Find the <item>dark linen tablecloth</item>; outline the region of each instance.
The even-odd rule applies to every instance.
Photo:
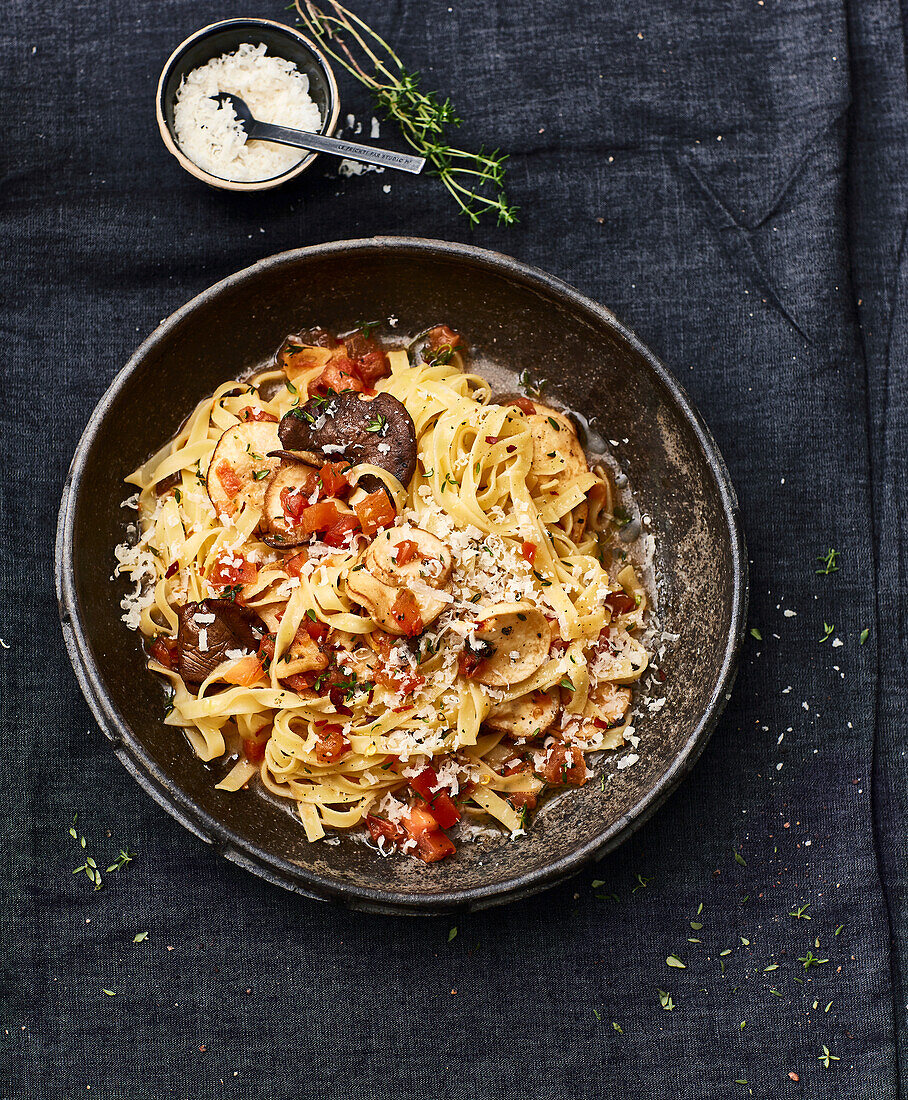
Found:
[[[897,1039],[904,1039],[908,935],[905,548],[908,176],[904,17],[896,0],[774,0],[613,2],[434,0],[355,4],[464,114],[463,140],[510,151],[510,192],[522,211],[519,227],[469,229],[435,181],[372,173],[344,181],[324,162],[298,184],[262,197],[216,194],[189,178],[162,149],[153,118],[153,89],[163,61],[180,38],[212,20],[241,13],[291,20],[281,3],[10,0],[0,26],[3,123],[0,460],[0,714],[4,963],[0,1094],[2,1098],[405,1098],[780,1097],[889,1100],[899,1094]],[[709,421],[739,490],[751,562],[751,625],[734,697],[700,764],[671,801],[620,850],[570,883],[521,904],[452,920],[387,918],[347,912],[283,893],[219,859],[146,797],[116,760],[83,701],[63,650],[52,589],[53,533],[62,480],[89,411],[136,344],[166,315],[209,284],[263,256],[302,244],[383,233],[443,237],[497,248],[554,272],[610,306],[669,364]],[[126,846],[136,857],[93,893],[68,830],[74,815],[102,869]],[[369,128],[369,100],[344,78],[343,105]],[[839,550],[839,572],[818,575],[817,554]]]

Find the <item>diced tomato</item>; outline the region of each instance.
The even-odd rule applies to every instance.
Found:
[[[332,356],[322,372],[310,385],[310,395],[325,394],[332,390],[338,393],[351,390],[362,393],[365,387],[357,372],[355,363],[343,354],[337,354]]]
[[[251,763],[260,763],[264,760],[267,742],[268,738],[260,740],[256,739],[243,739],[243,750],[247,760]]]
[[[317,471],[313,470],[307,476],[302,485],[297,488],[285,487],[281,492],[281,502],[284,513],[293,523],[298,522],[303,509],[310,504],[329,498],[342,498],[351,486],[344,473],[350,466],[342,462],[328,462]]]
[[[309,495],[303,489],[286,486],[280,490],[281,507],[285,518],[293,526],[299,523],[303,511],[309,504]]]
[[[289,689],[299,693],[305,694],[312,691],[314,681],[318,673],[303,673],[295,674],[282,678],[281,682],[286,685]]]
[[[535,543],[528,541],[523,541],[521,548],[521,554],[530,565],[533,565],[536,557],[537,550],[537,546]]]
[[[235,554],[231,553],[228,559],[219,559],[214,565],[208,578],[211,584],[217,587],[249,584],[255,581],[258,575],[258,566]]]
[[[231,465],[226,459],[222,459],[215,468],[215,472],[226,495],[232,500],[239,493],[243,483]]]
[[[247,406],[242,409],[239,415],[241,421],[246,422],[254,421],[257,422],[278,422],[278,417],[262,409]]]
[[[614,615],[621,615],[633,612],[636,608],[637,604],[633,597],[629,596],[624,592],[616,592],[611,594],[602,602],[610,609]]]
[[[360,521],[364,534],[371,537],[381,529],[390,526],[396,518],[396,511],[384,490],[377,490],[367,496],[360,502],[353,506]]]
[[[434,327],[428,331],[427,335],[429,346],[434,350],[445,347],[455,348],[463,344],[462,336],[445,324]]]
[[[319,496],[339,497],[351,486],[345,474],[345,470],[349,469],[349,465],[342,462],[328,462],[322,466],[318,474]]]
[[[574,786],[582,786],[586,780],[586,769],[582,753],[576,749],[567,747],[562,744],[555,744],[548,752],[546,761],[537,771],[550,785],[555,786],[567,785]]]
[[[334,763],[350,750],[351,746],[344,735],[342,726],[337,724],[322,722],[316,722],[314,727],[319,743],[316,747],[316,759],[320,764]]]
[[[423,803],[417,803],[408,809],[407,813],[402,820],[408,835],[415,838],[426,832],[437,831],[438,823],[433,815]]]
[[[455,853],[456,848],[452,841],[443,832],[439,831],[423,833],[415,838],[417,842],[416,854],[426,863],[432,863],[443,859]]]
[[[378,670],[374,676],[375,682],[399,694],[408,695],[414,692],[425,683],[425,677],[408,669],[393,667],[386,667]]]
[[[233,661],[223,674],[222,679],[227,683],[239,686],[250,686],[258,681],[263,676],[263,667],[257,656],[251,655]]]
[[[527,766],[520,759],[507,762],[498,769],[498,773],[503,777],[507,777],[522,771]]]
[[[535,414],[536,410],[534,403],[527,398],[523,397],[519,397],[511,400],[508,404],[516,406],[529,415]]]
[[[445,789],[434,790],[438,783],[437,773],[431,767],[427,767],[415,777],[410,780],[410,786],[419,795],[425,799],[439,827],[448,828],[460,820],[460,813]]]
[[[174,561],[168,568],[165,573],[165,579],[170,579],[178,572],[179,568],[179,561]]]
[[[284,567],[288,574],[293,577],[301,577],[303,566],[308,562],[309,555],[307,550],[303,550],[289,559],[284,563]]]
[[[353,361],[356,372],[367,388],[371,388],[376,380],[390,375],[390,363],[388,357],[377,340],[366,336],[360,332],[347,337],[345,341],[347,355]]]
[[[407,589],[400,589],[391,608],[392,617],[402,628],[406,636],[412,637],[421,633],[425,629],[417,601],[411,592]]]
[[[390,364],[387,356],[381,349],[368,352],[356,359],[356,369],[367,388],[371,388],[374,382],[390,375]]]
[[[276,633],[270,632],[263,635],[261,639],[258,651],[259,658],[270,660],[274,659],[276,637]]]
[[[480,667],[483,663],[483,659],[472,653],[468,649],[464,648],[460,653],[458,657],[458,668],[459,674],[467,678],[475,676]]]
[[[410,540],[403,540],[397,544],[395,557],[395,561],[398,566],[403,566],[409,563],[416,556],[418,549],[418,544]]]
[[[485,441],[489,444],[494,445],[499,441],[500,437],[498,436],[486,436]]]
[[[355,514],[344,514],[329,528],[323,536],[323,541],[328,545],[335,547],[342,547],[349,544],[351,532],[357,532],[360,528],[360,522]]]
[[[177,640],[172,638],[165,639],[157,638],[150,647],[150,654],[152,658],[165,667],[172,670],[176,667],[177,659],[176,655],[177,649]]]
[[[396,844],[401,844],[407,835],[402,827],[371,814],[367,814],[366,825],[372,839],[378,844],[382,837]]]
[[[323,643],[327,638],[330,629],[328,624],[316,619],[313,619],[307,615],[304,619],[301,625],[301,629],[305,631],[309,637],[318,643]]]
[[[303,509],[298,522],[295,526],[300,533],[304,535],[324,532],[336,524],[343,514],[334,500],[320,501]]]

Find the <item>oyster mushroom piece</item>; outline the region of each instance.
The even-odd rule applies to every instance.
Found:
[[[402,623],[395,609],[402,594],[414,601],[419,614],[423,629],[436,619],[444,609],[448,601],[434,595],[433,591],[424,585],[396,587],[385,583],[373,575],[367,568],[352,570],[347,577],[346,588],[349,595],[366,609],[378,625],[388,633],[397,636],[411,636],[422,631],[409,631]]]
[[[314,467],[294,459],[290,461],[284,459],[275,471],[267,485],[264,496],[262,525],[265,530],[263,541],[279,549],[289,549],[308,542],[310,535],[295,533],[293,526],[286,518],[282,496],[284,489],[303,494],[309,475],[315,472]]]
[[[494,730],[502,731],[513,738],[527,740],[538,736],[547,731],[557,718],[560,708],[559,701],[551,695],[540,691],[535,691],[494,707],[485,719],[485,725]]]
[[[413,587],[418,590],[421,585],[440,590],[447,586],[451,578],[453,566],[453,558],[446,544],[433,535],[419,528],[405,527],[388,529],[375,537],[365,556],[366,567],[376,578],[389,585]]]
[[[255,615],[230,600],[208,599],[197,603],[190,603],[177,608],[179,622],[178,635],[178,670],[185,683],[200,684],[227,658],[227,651],[243,649],[254,651],[258,648],[260,639],[253,629]]]
[[[218,441],[209,463],[206,485],[207,491],[218,517],[236,515],[245,504],[262,508],[267,481],[280,460],[269,454],[280,447],[276,423],[263,421],[251,421],[238,424],[226,430]]]
[[[555,478],[561,483],[588,472],[588,463],[572,422],[564,414],[535,401],[536,413],[527,416],[533,442],[533,454],[532,471],[538,477]]]
[[[314,639],[313,639],[301,628],[286,651],[278,660],[277,667],[278,671],[277,675],[281,678],[313,671],[322,671],[328,666],[330,659],[328,654],[323,651]]]
[[[545,616],[538,610],[525,603],[494,605],[476,629],[474,649],[490,654],[482,660],[473,677],[478,682],[494,687],[507,687],[525,680],[539,669],[547,660],[551,644],[551,629]]]
[[[606,681],[600,683],[591,690],[582,713],[582,718],[585,735],[591,737],[600,736],[604,729],[618,725],[624,718],[631,704],[632,693],[630,688]]]
[[[300,452],[313,452],[328,461],[344,461],[354,465],[369,463],[392,473],[406,488],[415,473],[417,449],[414,424],[404,405],[390,394],[381,392],[371,399],[350,390],[324,398],[315,398],[286,414],[279,424],[280,446],[289,451]],[[359,483],[373,490],[377,485],[366,485],[364,481]]]

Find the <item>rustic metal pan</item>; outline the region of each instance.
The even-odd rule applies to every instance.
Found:
[[[459,908],[475,909],[513,900],[552,885],[619,844],[661,804],[691,768],[714,728],[731,689],[746,616],[747,568],[735,497],[724,463],[702,419],[666,368],[611,313],[561,281],[506,256],[459,244],[408,238],[377,238],[309,247],[270,257],[209,288],[162,323],[133,355],[97,406],[79,443],[64,490],[57,539],[56,574],[63,633],[81,688],[117,755],[142,786],[183,824],[224,856],[275,883],[309,896],[381,912],[434,913]],[[463,845],[455,858],[430,866],[408,859],[386,859],[357,841],[309,844],[295,816],[253,790],[236,794],[215,790],[212,768],[197,760],[180,734],[162,723],[162,686],[146,671],[139,637],[126,631],[119,606],[126,582],[111,582],[113,547],[124,539],[123,478],[174,432],[193,406],[221,382],[262,363],[289,333],[316,323],[340,331],[388,315],[398,317],[399,332],[415,332],[441,320],[465,333],[473,346],[505,366],[546,377],[552,395],[596,421],[605,437],[622,441],[618,452],[641,509],[651,517],[660,582],[659,609],[665,629],[681,636],[664,658],[666,705],[636,722],[642,740],[637,764],[617,773],[604,792],[594,783],[547,804],[525,838]]]

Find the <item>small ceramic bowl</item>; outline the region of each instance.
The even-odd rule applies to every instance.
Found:
[[[202,28],[179,45],[166,62],[158,83],[156,99],[156,117],[164,144],[187,172],[215,188],[234,191],[260,191],[275,188],[297,177],[313,163],[318,154],[312,152],[290,169],[272,178],[254,181],[233,181],[210,174],[187,157],[178,144],[174,128],[174,105],[178,89],[185,76],[214,58],[233,52],[243,43],[264,44],[270,54],[289,60],[309,78],[309,93],[319,109],[322,120],[320,134],[332,136],[341,110],[336,80],[328,60],[312,41],[292,28],[266,19],[238,18],[221,21]]]

